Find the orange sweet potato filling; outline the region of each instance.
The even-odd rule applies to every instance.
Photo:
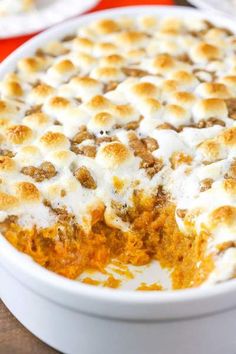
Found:
[[[139,287],[135,290],[144,291],[159,291],[163,290],[163,289],[162,285],[161,285],[157,283],[147,284],[144,282],[142,283],[141,283]]]
[[[175,220],[175,206],[168,202],[160,203],[154,198],[146,198],[141,195],[135,195],[135,207],[131,209],[123,217],[131,223],[133,229],[127,233],[106,225],[103,216],[103,212],[98,212],[90,232],[87,235],[77,223],[62,221],[50,228],[38,229],[34,228],[30,230],[21,228],[16,222],[9,220],[1,224],[1,230],[7,240],[19,250],[29,255],[38,263],[46,268],[71,279],[75,279],[85,270],[97,270],[103,272],[105,268],[112,260],[116,259],[126,264],[141,265],[147,264],[154,259],[158,260],[163,267],[168,268],[171,272],[173,288],[178,289],[198,286],[205,280],[214,267],[213,256],[205,256],[206,246],[209,235],[203,231],[200,235],[185,235],[181,233]],[[112,279],[102,286],[119,287],[118,283]],[[95,285],[93,281],[87,279],[85,282]]]

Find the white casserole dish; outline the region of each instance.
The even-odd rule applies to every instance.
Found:
[[[236,354],[236,339],[235,335],[236,319],[236,280],[229,281],[223,284],[195,289],[172,292],[135,292],[94,287],[66,279],[50,272],[36,264],[27,256],[19,252],[0,235],[0,295],[3,301],[13,314],[33,333],[48,344],[65,353],[96,354],[174,354]],[[14,70],[15,65],[19,58],[30,55],[39,47],[49,40],[63,37],[89,21],[106,16],[115,17],[124,14],[131,15],[149,13],[162,15],[205,18],[224,27],[228,27],[236,32],[236,25],[228,20],[209,15],[193,9],[174,7],[143,6],[122,8],[94,13],[60,25],[34,38],[16,51],[0,67],[0,78],[9,71]]]

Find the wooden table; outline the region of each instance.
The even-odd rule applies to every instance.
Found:
[[[55,354],[59,352],[51,348],[42,342],[34,336],[18,322],[12,314],[8,310],[0,300],[0,354]],[[188,5],[186,0],[178,0],[174,1],[179,5]]]

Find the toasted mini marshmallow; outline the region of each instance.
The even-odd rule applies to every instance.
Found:
[[[91,27],[92,26],[81,26],[83,27],[79,27],[77,31],[77,34],[79,37],[83,37],[88,38],[94,40],[96,40],[97,37],[96,34]]]
[[[93,116],[88,123],[87,127],[89,131],[90,131],[95,134],[99,134],[100,132],[105,133],[109,132],[115,124],[116,122],[115,118],[110,113],[104,112],[100,112]]]
[[[236,180],[232,178],[227,178],[222,181],[222,187],[226,193],[227,193],[231,196],[236,197]]]
[[[16,195],[20,202],[23,203],[30,203],[39,202],[40,200],[40,193],[36,186],[32,183],[28,182],[19,182],[15,184],[14,188],[16,191]]]
[[[17,152],[16,157],[18,164],[22,167],[27,166],[31,166],[38,165],[43,161],[43,157],[38,147],[34,145],[28,145],[21,147]]]
[[[170,94],[168,101],[172,104],[177,105],[179,105],[184,108],[188,110],[189,109],[193,106],[196,101],[196,96],[193,94],[189,92],[182,91],[178,91]]]
[[[199,83],[198,79],[191,73],[183,70],[179,70],[181,71],[176,71],[170,75],[170,79],[173,80],[177,81],[182,90],[191,91],[196,87]]]
[[[123,72],[119,68],[111,67],[107,66],[109,67],[98,67],[93,70],[92,69],[91,76],[92,78],[96,79],[105,83],[113,82],[119,82],[125,79],[125,76]]]
[[[139,129],[142,134],[150,134],[156,127],[162,123],[163,106],[161,105],[160,101],[157,100],[152,98],[147,98],[141,102],[139,109],[143,117],[144,117],[140,123],[140,125]]]
[[[190,53],[191,59],[196,63],[206,63],[212,60],[216,60],[221,58],[222,54],[219,48],[216,46],[212,44],[210,44],[206,42],[200,42],[191,48]]]
[[[0,118],[10,119],[15,117],[19,115],[19,113],[16,106],[14,105],[8,101],[4,100],[0,100]]]
[[[70,144],[69,141],[64,134],[57,132],[53,132],[49,131],[43,135],[40,139],[39,141],[39,145],[40,149],[44,152],[56,151],[57,150],[69,149]]]
[[[2,192],[0,192],[0,210],[3,211],[9,211],[13,209],[18,206],[19,202],[18,198],[15,196]]]
[[[59,85],[59,84],[68,80],[71,76],[76,74],[76,68],[72,62],[72,61],[68,59],[64,59],[64,60],[59,61],[54,64],[48,69],[46,77],[46,82],[55,87]]]
[[[37,113],[34,113],[25,117],[22,121],[22,123],[26,125],[32,129],[32,130],[36,130],[36,131],[45,129],[48,125],[49,126],[52,121],[51,121],[50,117],[45,114],[41,112]]]
[[[162,100],[168,100],[168,99],[170,96],[172,94],[178,91],[179,91],[179,83],[175,80],[166,80],[164,81],[163,81],[161,89],[162,89]]]
[[[16,165],[15,161],[11,158],[7,156],[1,156],[0,154],[0,173],[1,175],[10,174],[14,173],[16,170]]]
[[[89,120],[89,115],[87,111],[82,108],[82,106],[74,106],[62,112],[61,113],[59,117],[58,115],[58,120],[63,125],[58,127],[57,131],[63,132],[68,138],[72,138],[78,131],[80,127],[87,124]],[[57,128],[57,126],[54,127]]]
[[[7,133],[8,128],[12,126],[12,121],[10,119],[4,118],[0,118],[0,132],[5,135],[2,135],[1,136],[1,144],[3,140],[3,136],[4,136],[5,139],[5,137],[6,131]]]
[[[71,79],[68,85],[70,88],[73,96],[79,98],[80,98],[84,101],[86,101],[92,97],[96,95],[97,95],[101,94],[103,90],[103,86],[101,82],[92,78],[88,77],[76,77]]]
[[[140,113],[145,117],[143,118],[159,118],[162,110],[162,106],[160,101],[154,98],[146,98],[140,102],[139,109]]]
[[[235,148],[236,146],[236,127],[233,127],[226,129],[221,132],[218,137],[218,141],[224,146],[230,148]],[[234,151],[231,152],[234,153]]]
[[[178,134],[178,133],[173,130],[167,129],[155,129],[151,134],[152,137],[157,140],[159,147],[153,154],[156,158],[160,158],[168,164],[169,164],[169,159],[173,154],[175,152],[182,152],[188,154],[189,154],[189,150],[185,144],[180,138]],[[168,144],[169,141],[171,141],[171,144]]]
[[[141,30],[146,31],[152,31],[157,28],[159,22],[156,16],[148,15],[143,15],[138,18],[138,24]]]
[[[91,27],[94,32],[99,35],[104,35],[111,34],[111,33],[119,31],[120,27],[119,23],[116,21],[112,19],[106,18],[108,19],[102,19],[97,21],[93,23]]]
[[[178,39],[178,43],[181,48],[182,48],[184,54],[185,53],[189,53],[189,49],[198,43],[200,41],[195,37],[194,37],[191,35],[188,34],[184,36],[179,36]]]
[[[7,130],[7,138],[10,143],[18,145],[24,144],[32,139],[33,135],[33,133],[31,129],[28,126],[24,125],[12,125],[14,126],[10,126]]]
[[[6,74],[5,74],[3,78],[3,81],[14,81],[20,83],[22,83],[22,77],[19,73],[18,71],[18,73],[14,72],[10,72]]]
[[[43,46],[43,52],[56,57],[57,56],[63,55],[67,53],[68,51],[68,50],[64,45],[62,42],[58,41],[52,41]]]
[[[195,93],[199,96],[203,98],[213,98],[226,99],[231,97],[231,94],[227,86],[222,83],[218,83],[214,82],[215,83],[210,82],[212,83],[201,83],[196,89]]]
[[[153,60],[150,68],[153,74],[159,74],[164,76],[169,75],[172,71],[176,69],[176,60],[169,55],[165,54],[161,54],[154,58]]]
[[[147,42],[147,36],[144,32],[127,30],[116,34],[113,38],[114,38],[115,43],[117,43],[120,48],[122,48],[127,51],[132,49],[145,47],[145,45]]]
[[[86,75],[96,66],[97,60],[96,58],[86,53],[80,52],[78,53],[76,53],[72,54],[72,59],[76,66],[78,66],[79,69],[81,73],[81,75]]]
[[[183,48],[176,43],[177,42],[171,39],[167,40],[165,37],[162,41],[161,39],[159,44],[158,42],[158,46],[161,53],[164,53],[175,56],[181,55],[183,52]]]
[[[121,30],[122,29],[127,29],[125,30],[133,28],[135,26],[135,22],[134,19],[129,16],[125,15],[121,15],[118,19],[117,17],[117,22],[119,25]]]
[[[30,57],[26,58],[20,59],[17,65],[18,70],[23,73],[26,74],[32,74],[43,70],[46,66],[46,61],[39,57]]]
[[[212,43],[219,43],[219,40],[224,40],[227,36],[227,31],[221,28],[210,28],[205,35],[206,40],[211,42]]]
[[[49,153],[46,158],[46,160],[52,163],[56,168],[60,168],[64,169],[65,168],[69,168],[70,166],[76,158],[76,156],[72,151],[68,150],[58,150]]]
[[[233,94],[234,95],[236,95],[236,74],[235,76],[231,75],[233,76],[228,75],[230,76],[226,76],[222,77],[219,81],[223,83]]]
[[[128,103],[128,102],[124,94],[121,90],[115,89],[113,90],[109,90],[109,91],[105,93],[104,97],[108,99],[113,103],[118,105],[122,105]]]
[[[180,19],[172,17],[165,17],[167,18],[163,18],[160,24],[160,29],[159,27],[160,32],[173,34],[173,35],[177,34],[181,31],[183,27],[183,23]]]
[[[102,111],[107,111],[109,112],[114,106],[111,102],[111,101],[106,98],[105,97],[100,95],[95,95],[97,96],[92,97],[83,107],[85,110],[92,114],[98,113]]]
[[[198,148],[198,152],[201,154],[201,158],[205,161],[209,162],[216,161],[220,159],[224,158],[228,155],[227,154],[226,150],[221,148],[221,144],[215,139],[208,139],[201,143]]]
[[[144,48],[139,48],[137,49],[132,49],[123,54],[126,59],[127,62],[131,64],[132,63],[134,64],[143,59],[146,55],[146,50],[142,49]]]
[[[126,94],[128,98],[132,103],[137,104],[141,99],[150,98],[157,98],[157,100],[160,96],[160,90],[157,86],[152,83],[148,82],[138,82],[140,83],[136,83],[133,85],[128,89]]]
[[[190,123],[190,112],[181,107],[182,106],[170,104],[165,106],[164,111],[162,118],[164,122],[169,123],[177,127],[182,126],[180,125],[185,125]]]
[[[226,105],[224,101],[220,99],[216,98],[211,98],[207,99],[203,99],[198,101],[193,107],[193,117],[195,122],[198,122],[203,119],[208,119],[213,117],[216,118],[224,120],[226,119],[228,114]]]
[[[103,67],[116,67],[118,68],[122,66],[125,62],[124,58],[120,55],[116,54],[112,54],[101,58],[100,62],[100,66]]]
[[[16,81],[12,81],[10,80],[8,81],[3,81],[0,86],[0,90],[3,99],[6,98],[12,98],[10,99],[21,98],[24,94],[24,92],[22,87],[20,83]]]
[[[131,158],[132,160],[132,155],[128,148],[123,144],[119,142],[110,142],[112,143],[105,144],[101,146],[98,150],[96,157],[96,161],[101,165],[104,167],[107,167],[112,169],[114,168],[118,168],[125,165]]]
[[[119,105],[114,105],[111,112],[112,112],[116,119],[117,123],[122,125],[128,123],[132,121],[137,121],[140,117],[140,115],[138,111],[133,108],[133,106],[128,104],[117,104]]]
[[[91,54],[94,46],[94,42],[91,39],[84,37],[77,36],[73,41],[73,49],[84,53]]]
[[[72,103],[67,99],[63,97],[58,96],[54,96],[49,99],[49,100],[45,102],[44,107],[44,112],[49,115],[53,116],[55,118],[59,118],[63,115],[68,111],[68,109],[72,107]]]
[[[55,94],[55,90],[52,86],[45,84],[40,84],[32,88],[28,96],[28,99],[31,104],[33,104],[40,105],[44,103],[46,99],[50,98],[51,96]]]
[[[233,225],[235,225],[236,213],[236,207],[228,205],[224,205],[222,206],[221,206],[216,209],[211,213],[210,218],[211,227],[214,228],[218,227],[219,226],[225,226],[225,225],[229,227]]]
[[[101,43],[96,43],[94,47],[93,54],[94,56],[99,58],[104,56],[117,54],[119,53],[119,49],[114,43],[108,42],[99,42]]]

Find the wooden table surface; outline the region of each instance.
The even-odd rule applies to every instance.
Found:
[[[0,299],[0,354],[55,354],[59,352],[51,348],[39,340],[20,324],[4,305]],[[174,1],[179,5],[187,5],[187,1],[183,0]]]

